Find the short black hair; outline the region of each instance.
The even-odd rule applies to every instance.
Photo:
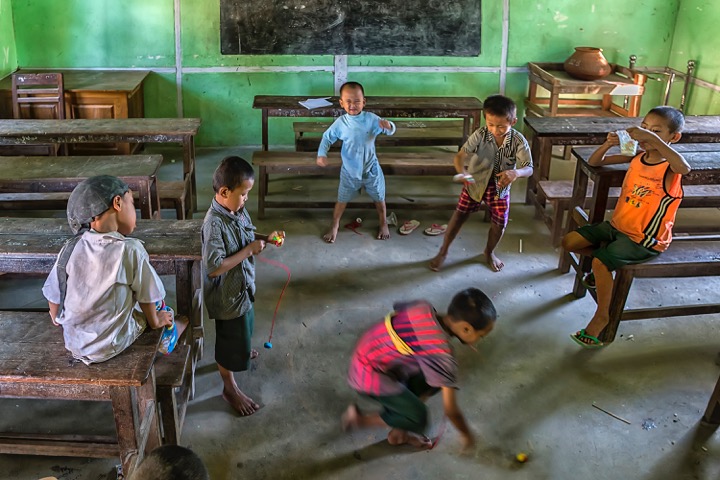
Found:
[[[201,459],[193,452],[189,449],[178,445],[164,445],[153,450],[141,463],[130,479],[131,480],[209,480],[209,474]]]
[[[352,82],[346,82],[341,86],[339,92],[339,94],[341,97],[343,92],[345,88],[351,89],[359,89],[362,93],[364,97],[364,87],[360,83],[351,81]]]
[[[216,169],[213,175],[213,188],[215,193],[218,193],[222,187],[226,187],[230,190],[233,190],[241,185],[244,181],[251,180],[255,181],[254,171],[251,165],[245,160],[238,156],[228,156],[222,160],[220,164]]]
[[[670,132],[674,134],[682,131],[684,127],[685,121],[684,114],[679,110],[670,106],[657,106],[649,111],[648,114],[655,114],[667,121]]]
[[[516,119],[517,115],[517,106],[513,100],[506,96],[497,94],[487,97],[483,103],[483,111],[485,115],[490,114],[496,116],[506,117],[510,120]]]
[[[469,323],[476,331],[483,330],[490,324],[496,321],[497,316],[497,312],[494,305],[488,296],[480,290],[476,288],[468,288],[457,293],[452,299],[448,309],[448,315],[452,316],[454,320],[463,320]]]

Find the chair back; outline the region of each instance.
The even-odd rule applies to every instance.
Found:
[[[14,73],[12,77],[12,88],[13,118],[18,119],[65,119],[64,85],[62,73]]]

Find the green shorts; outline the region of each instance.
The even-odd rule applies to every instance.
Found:
[[[626,265],[642,263],[647,261],[657,256],[660,252],[646,248],[632,241],[628,236],[614,228],[607,220],[600,223],[584,226],[577,229],[578,233],[591,243],[593,248],[592,256],[598,259],[607,267],[609,271],[613,271]]]
[[[380,403],[383,409],[380,415],[383,420],[390,427],[412,432],[423,435],[428,424],[428,413],[426,405],[419,397],[425,395],[430,396],[435,394],[441,389],[429,386],[421,373],[409,378],[404,391],[397,395],[378,396],[365,394],[364,396]]]
[[[215,359],[218,364],[228,370],[234,372],[245,371],[248,369],[251,350],[251,341],[254,325],[254,308],[252,307],[243,315],[231,320],[215,320],[216,332]]]

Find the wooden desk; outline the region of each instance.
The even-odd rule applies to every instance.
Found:
[[[545,200],[537,196],[537,182],[549,179],[552,148],[555,145],[598,145],[604,143],[609,132],[640,125],[642,119],[638,118],[616,117],[612,118],[604,117],[525,117],[524,121],[531,145],[531,152],[534,164],[534,174],[528,179],[526,203],[535,205],[541,217],[545,206]],[[684,130],[680,143],[715,143],[720,142],[720,116],[687,116]]]
[[[65,96],[65,119],[73,119],[143,118],[144,114],[143,84],[150,71],[74,70],[49,69],[21,69],[17,72],[28,73],[63,73]],[[75,144],[70,147],[70,153],[77,155],[110,154],[125,155],[134,153],[142,145],[135,143],[106,143],[102,144]],[[12,119],[11,73],[0,80],[0,118]]]
[[[203,318],[199,308],[193,308],[193,300],[198,290],[202,293],[202,285],[200,263],[202,259],[201,232],[202,220],[138,220],[136,229],[131,236],[142,240],[149,254],[151,263],[159,275],[174,275],[176,283],[176,313],[189,316],[192,324],[190,331],[193,349],[193,368],[202,355],[204,332]],[[34,219],[1,217],[0,222],[0,272],[23,273],[49,273],[62,246],[72,235],[66,219]]]
[[[142,218],[150,219],[157,212],[159,218],[160,206],[157,188],[157,174],[163,160],[161,155],[128,155],[126,156],[77,156],[33,157],[0,157],[0,193],[43,192],[70,192],[82,181],[94,175],[113,175],[121,178],[135,191],[139,193],[139,206]]]
[[[479,128],[482,109],[482,102],[474,97],[406,97],[373,96],[365,98],[367,102],[364,111],[372,112],[384,118],[463,118],[463,144],[467,139],[472,129]],[[346,112],[339,105],[339,97],[330,97],[327,101],[332,102],[332,106],[325,107],[309,110],[297,102],[317,97],[259,95],[254,98],[253,107],[262,110],[262,150],[268,150],[268,117],[338,117]]]
[[[595,167],[589,165],[585,156],[577,156],[578,160],[575,176],[567,231],[572,231],[577,228],[578,224],[573,214],[575,208],[583,205],[587,196],[587,187],[589,179],[595,183],[589,205],[588,223],[593,224],[604,220],[607,208],[609,188],[621,186],[628,168],[629,164],[619,164]],[[717,151],[684,152],[683,155],[692,168],[691,172],[683,176],[683,185],[720,185],[720,144]],[[578,297],[584,296],[586,290],[581,281],[583,274],[590,270],[591,258],[581,257],[577,262],[570,253],[561,249],[560,259],[558,268],[565,274],[572,265],[576,270],[576,277],[573,293]]]
[[[201,120],[197,118],[155,118],[151,119],[137,118],[138,119],[60,120],[0,120],[0,145],[31,145],[53,143],[66,144],[76,144],[106,142],[152,143],[181,143],[183,148],[183,180],[189,175],[193,210],[197,211],[197,200],[194,138],[200,126]]]
[[[0,398],[17,398],[98,401],[110,401],[113,407],[117,437],[48,434],[44,432],[0,433],[0,453],[64,456],[103,457],[119,457],[125,474],[130,475],[142,459],[145,452],[160,444],[155,395],[155,379],[153,365],[162,330],[149,330],[121,354],[105,362],[87,366],[73,360],[72,356],[65,348],[62,329],[51,325],[47,312],[0,312]]]

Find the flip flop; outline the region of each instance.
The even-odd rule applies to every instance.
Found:
[[[393,212],[392,211],[386,220],[389,227],[390,226],[396,226],[398,221],[396,214]]]
[[[441,235],[445,233],[447,229],[447,224],[440,225],[436,224],[432,224],[432,225],[424,230],[424,234],[431,236],[436,236]]]
[[[595,290],[596,288],[595,278],[593,272],[591,272],[587,274],[582,278],[581,283],[585,288],[591,290]]]
[[[585,328],[573,334],[570,334],[570,338],[584,348],[591,349],[596,349],[605,347],[606,345],[596,337],[589,335],[585,333]],[[581,340],[584,339],[588,339],[593,343],[586,343]]]
[[[404,222],[397,232],[402,235],[407,235],[413,232],[420,224],[420,222],[416,220],[410,220],[405,222]]]

